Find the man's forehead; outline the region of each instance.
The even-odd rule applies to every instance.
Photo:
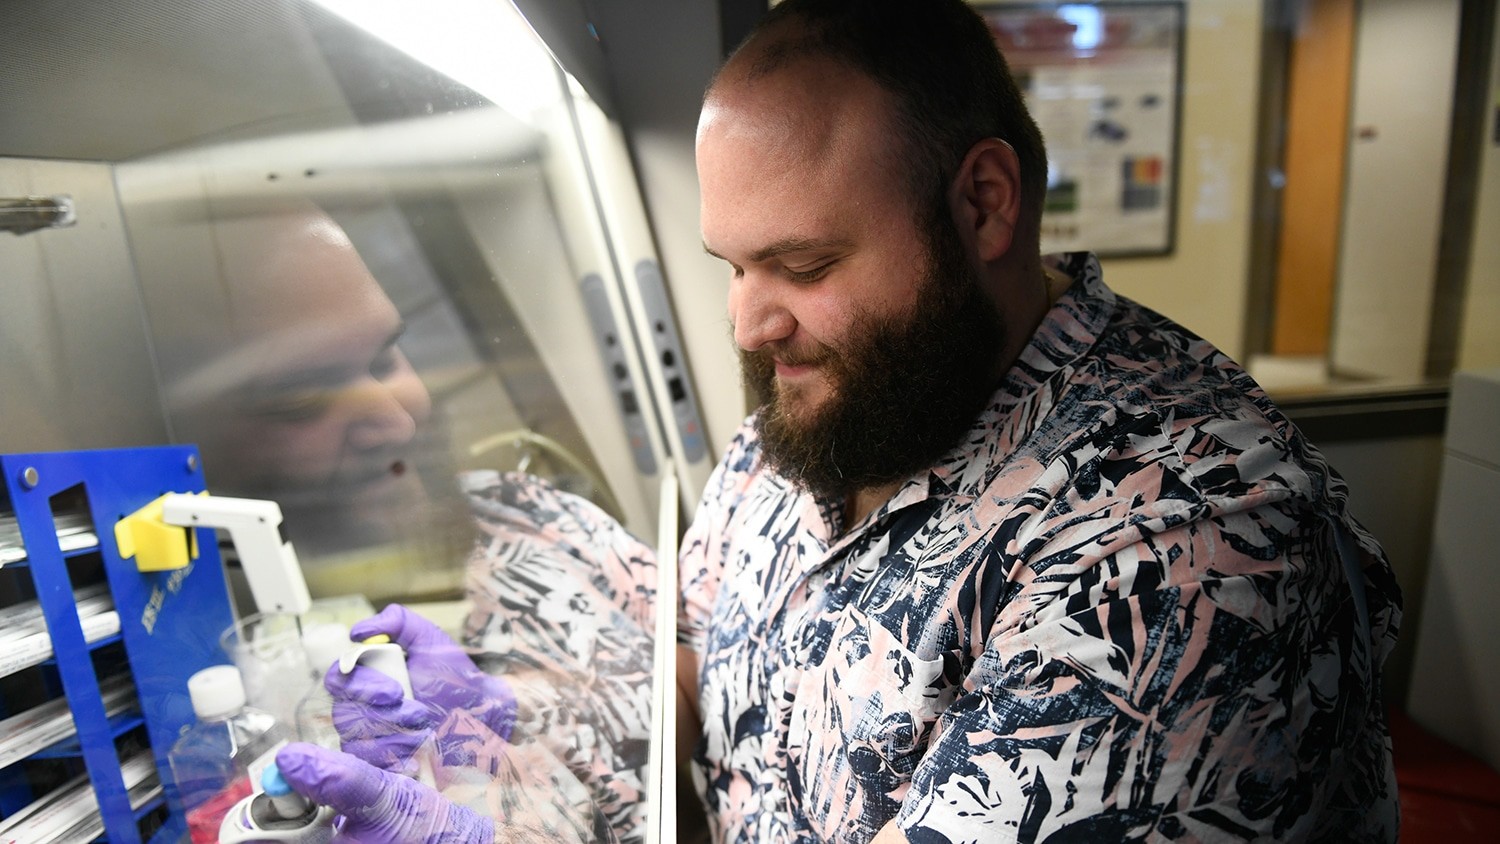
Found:
[[[770,65],[742,49],[720,75],[705,101],[697,142],[703,239],[710,252],[738,263],[792,252],[790,244],[850,242],[866,221],[907,200],[898,177],[900,141],[893,129],[893,98],[866,74],[821,54],[805,51]]]
[[[857,167],[804,138],[792,143],[783,138],[764,139],[753,134],[727,135],[699,145],[702,238],[709,253],[737,262],[756,261],[788,252],[800,241],[827,240],[848,236],[845,226],[861,215],[860,198],[852,196],[851,172],[857,172]],[[874,187],[865,182],[865,191]]]
[[[331,226],[292,226],[276,230],[276,236],[259,242],[243,238],[223,252],[223,269],[228,285],[226,303],[235,331],[253,336],[283,329],[289,326],[396,320],[395,308],[354,247],[341,232]]]
[[[700,141],[711,127],[728,123],[731,130],[756,132],[770,139],[806,140],[836,136],[841,129],[857,129],[860,123],[882,124],[890,106],[886,92],[871,78],[845,64],[819,54],[805,54],[779,64],[771,71],[751,72],[754,58],[733,58],[707,95],[699,125]]]

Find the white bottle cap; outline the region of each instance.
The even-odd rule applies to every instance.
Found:
[[[328,670],[352,644],[349,638],[349,628],[343,624],[328,622],[310,626],[303,632],[302,645],[310,667],[318,676],[320,683],[322,677]]]
[[[196,672],[188,679],[188,690],[193,711],[198,718],[205,720],[214,720],[231,714],[246,706],[246,695],[242,678],[237,668],[232,665],[217,665]]]

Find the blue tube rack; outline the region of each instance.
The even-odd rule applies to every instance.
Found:
[[[28,569],[53,647],[55,670],[76,725],[76,741],[58,744],[37,756],[74,756],[82,759],[97,799],[106,840],[115,844],[142,844],[140,821],[167,802],[167,818],[150,842],[182,841],[186,826],[167,762],[167,753],[183,728],[195,721],[187,691],[188,678],[201,669],[229,661],[217,642],[221,632],[233,622],[232,604],[212,528],[197,528],[199,556],[189,567],[175,571],[140,572],[134,561],[121,559],[114,537],[114,523],[167,492],[196,493],[206,489],[197,450],[189,445],[142,448],[0,455],[8,506],[15,514],[28,559],[4,566]],[[69,560],[97,553],[120,621],[120,634],[87,644],[73,597]],[[163,787],[163,796],[133,810],[121,774],[116,739],[143,724]],[[140,704],[139,718],[106,718],[92,652],[121,641]],[[54,499],[77,500],[80,490],[99,542],[96,547],[64,552],[58,540],[53,509]],[[34,801],[31,785],[14,771],[0,770],[0,819]],[[0,717],[12,714],[0,699]]]

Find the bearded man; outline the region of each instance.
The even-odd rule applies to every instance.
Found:
[[[1399,621],[1399,593],[1380,547],[1347,515],[1344,483],[1239,366],[1191,332],[1109,290],[1092,255],[1039,256],[1039,222],[1047,164],[1042,140],[983,20],[958,0],[789,0],[777,7],[720,71],[706,97],[696,139],[704,246],[731,266],[729,311],[747,382],[763,398],[711,479],[679,559],[684,588],[679,681],[716,841],[1287,840],[1395,840],[1397,803],[1378,675]]]

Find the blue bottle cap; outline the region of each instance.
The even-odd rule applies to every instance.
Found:
[[[261,777],[262,790],[271,797],[278,797],[286,795],[292,792],[292,788],[285,780],[276,764],[272,762],[264,770]]]

